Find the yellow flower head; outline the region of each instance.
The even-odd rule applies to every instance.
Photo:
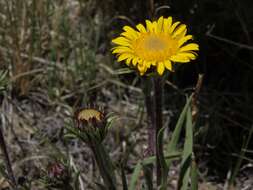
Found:
[[[146,20],[146,28],[141,24],[136,25],[136,30],[128,26],[123,27],[124,32],[121,33],[120,36],[112,40],[112,42],[117,45],[112,49],[112,53],[119,55],[118,56],[118,61],[125,61],[128,66],[131,62],[132,65],[137,67],[141,75],[142,75],[152,66],[156,67],[158,74],[161,75],[164,73],[165,68],[172,71],[172,62],[176,62],[185,63],[190,61],[196,59],[197,54],[195,51],[199,50],[198,44],[194,43],[190,43],[186,44],[186,42],[192,39],[192,35],[187,35],[187,29],[186,25],[179,22],[172,23],[172,17],[165,18],[161,17],[156,21],[152,21]]]

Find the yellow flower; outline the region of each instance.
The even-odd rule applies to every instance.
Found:
[[[136,30],[128,26],[123,27],[124,32],[121,33],[120,36],[112,40],[112,42],[117,45],[112,49],[112,53],[117,54],[119,62],[125,60],[126,64],[128,65],[132,64],[133,66],[137,67],[142,76],[151,66],[155,67],[159,75],[162,75],[166,69],[173,71],[172,62],[176,62],[185,63],[195,59],[198,53],[194,52],[199,50],[198,44],[194,43],[185,43],[194,38],[192,35],[187,35],[187,29],[186,25],[179,22],[172,23],[172,17],[165,18],[161,17],[156,21],[152,21],[146,20],[146,28],[141,24],[136,25]]]

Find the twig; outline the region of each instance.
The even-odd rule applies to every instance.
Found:
[[[203,74],[199,74],[197,83],[195,89],[194,94],[193,92],[192,105],[192,119],[193,123],[195,123],[198,113],[199,109],[198,111],[197,101],[200,90],[202,86],[203,82],[204,75]]]
[[[135,25],[134,21],[130,18],[126,16],[122,15],[117,15],[119,16],[115,16],[115,17],[111,19],[111,23],[113,23],[115,19],[116,21],[118,19],[127,21],[131,26],[135,26]]]
[[[149,0],[150,9],[150,13],[149,13],[152,20],[154,17],[154,12],[155,14],[154,10],[155,12],[154,0]]]
[[[206,33],[206,36],[210,37],[219,41],[220,41],[236,46],[240,48],[248,49],[249,50],[253,50],[253,46],[252,46],[245,44],[240,43],[224,38],[217,36],[213,34],[212,33],[213,30],[215,26],[214,23]]]
[[[155,9],[155,15],[158,15],[158,12],[164,9],[170,9],[171,7],[167,5],[162,5],[164,6],[159,6],[159,7]]]

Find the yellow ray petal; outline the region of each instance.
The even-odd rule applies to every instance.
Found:
[[[178,35],[174,38],[178,40],[179,40],[185,37],[187,33],[187,28],[182,32],[180,32],[182,33]]]
[[[166,68],[167,69],[171,71],[172,71],[172,64],[170,60],[166,60],[165,62],[164,60],[164,64]]]
[[[164,33],[168,33],[172,23],[172,17],[168,17],[167,19],[164,19],[163,28]]]
[[[174,62],[180,62],[185,63],[190,61],[190,59],[184,56],[179,55],[175,55],[171,57],[170,60]]]
[[[162,75],[165,69],[164,63],[162,62],[158,62],[157,71],[159,75]]]
[[[133,53],[133,50],[127,47],[123,46],[116,48],[114,48],[112,52],[113,54],[116,53]]]
[[[128,33],[130,32],[123,32],[119,35],[123,36],[129,40],[135,40],[136,38],[136,37],[130,34]]]
[[[151,65],[156,66],[156,62],[154,60],[153,62],[152,60]]]
[[[179,52],[190,51],[199,50],[199,45],[195,43],[192,43],[188,44],[184,46],[182,46],[179,50]]]
[[[193,36],[192,35],[188,35],[182,38],[178,41],[178,45],[179,47],[183,45],[183,44],[189,40],[193,39]]]
[[[139,58],[138,57],[134,57],[136,58],[133,58],[133,59],[132,63],[135,67],[138,62]]]
[[[142,62],[141,61],[138,65],[138,69],[140,72],[141,73],[145,73],[146,69],[147,70],[144,63]]]
[[[124,53],[120,55],[117,60],[119,62],[124,60],[128,58],[132,58],[133,56],[133,55],[128,53]]]
[[[147,32],[145,28],[142,24],[139,24],[135,27],[142,33],[146,33]]]
[[[163,16],[162,16],[158,19],[157,26],[157,33],[161,33],[162,32],[163,24],[163,19],[164,21]]]
[[[132,59],[132,57],[130,57],[126,59],[126,64],[129,66]]]
[[[153,24],[150,20],[146,20],[146,26],[148,30],[148,32],[153,32]]]
[[[130,46],[131,45],[129,40],[127,38],[123,37],[120,37],[113,39],[112,42],[119,45],[126,46]]]
[[[181,35],[181,34],[186,32],[186,28],[187,29],[185,24],[180,25],[173,33],[172,36],[174,38],[180,35]]]
[[[170,27],[169,32],[171,34],[172,34],[177,26],[181,23],[180,22],[176,22]]]
[[[148,68],[152,67],[151,66],[151,62],[149,61],[144,61],[145,66]]]
[[[191,60],[195,60],[197,56],[196,53],[186,52],[181,52],[183,53],[179,53],[178,56],[184,57],[190,59]]]
[[[139,36],[137,31],[136,31],[132,28],[128,26],[124,26],[123,29],[124,30],[127,32],[128,36],[132,38],[133,39],[139,38],[137,37]]]
[[[153,28],[153,32],[157,34],[158,30],[158,24],[155,20],[153,23],[152,21]]]

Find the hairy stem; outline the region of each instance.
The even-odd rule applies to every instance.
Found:
[[[155,104],[155,127],[156,133],[155,131],[156,145],[156,157],[157,175],[157,186],[159,186],[161,184],[162,168],[160,160],[163,156],[163,141],[158,139],[158,134],[159,132],[162,128],[163,123],[162,122],[163,118],[162,117],[162,107],[163,97],[162,95],[163,91],[162,78],[158,76],[158,77],[155,78],[155,94],[154,98]],[[162,139],[161,137],[160,139]]]
[[[146,110],[147,108],[148,121],[149,125],[148,126],[148,149],[146,157],[147,156],[153,156],[155,152],[155,135],[154,137],[155,131],[155,113],[153,107],[154,109],[155,103],[154,98],[152,95],[152,90],[154,85],[153,84],[153,78],[147,78],[147,79],[145,82],[144,92],[145,98]]]
[[[143,88],[145,99],[145,103],[147,111],[148,123],[148,147],[146,151],[144,156],[146,157],[153,156],[155,152],[155,121],[154,104],[155,102],[153,101],[154,99],[152,95],[153,87],[153,78],[149,77],[148,77],[143,81],[144,83],[144,90]],[[151,189],[153,189],[152,180],[153,182],[153,164],[151,164],[147,166],[144,172],[145,172],[146,178],[150,183],[148,184],[148,188]]]

